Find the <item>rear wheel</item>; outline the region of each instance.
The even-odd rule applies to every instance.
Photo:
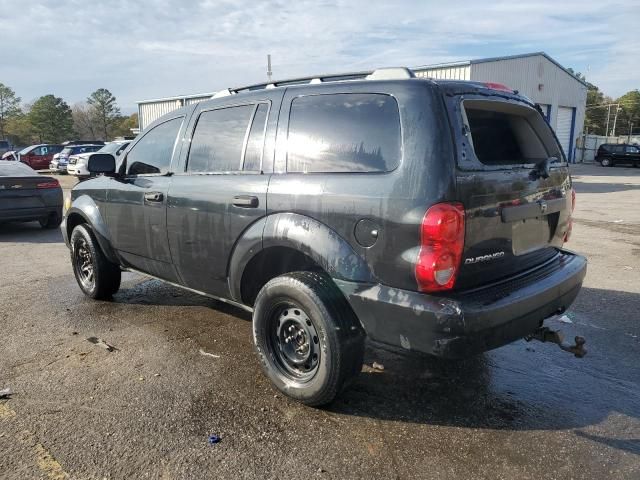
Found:
[[[75,226],[70,239],[72,264],[76,280],[82,291],[88,296],[95,299],[107,299],[117,292],[120,286],[121,278],[121,272],[119,266],[109,262],[106,258],[89,227],[83,224]]]
[[[609,167],[613,166],[613,162],[608,158],[603,158],[601,161],[601,165],[604,167]]]
[[[59,227],[62,221],[62,216],[59,212],[55,212],[50,214],[46,217],[39,220],[41,227],[45,229],[54,229]]]
[[[318,406],[331,402],[347,383],[360,372],[364,354],[364,335],[358,321],[343,295],[327,275],[314,272],[294,272],[274,278],[261,289],[256,299],[253,317],[254,342],[265,373],[275,387],[284,394],[307,405]]]

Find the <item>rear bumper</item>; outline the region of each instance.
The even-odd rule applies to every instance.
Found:
[[[17,221],[31,221],[45,218],[52,214],[56,213],[62,216],[62,205],[57,206],[49,206],[29,208],[0,210],[0,222]]]
[[[586,271],[587,262],[585,258],[567,251],[559,251],[558,255],[542,265],[502,282],[481,288],[444,296],[436,296],[401,290],[383,285],[366,285],[337,280],[336,282],[347,298],[369,337],[379,342],[442,357],[461,358],[502,346],[530,334],[540,326],[546,318],[569,308],[580,290]]]
[[[53,172],[67,172],[67,164],[58,164],[50,163],[49,166],[49,170]]]

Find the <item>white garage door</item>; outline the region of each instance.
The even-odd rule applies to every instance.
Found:
[[[558,111],[556,130],[556,134],[566,156],[570,161],[571,133],[573,114],[573,108],[559,106]]]

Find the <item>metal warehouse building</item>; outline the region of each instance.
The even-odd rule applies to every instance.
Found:
[[[537,52],[519,55],[463,61],[451,63],[413,67],[416,76],[425,78],[466,80],[501,83],[526,96],[541,107],[558,138],[568,158],[575,159],[575,143],[582,130],[584,121],[587,91],[587,84],[577,78],[544,52]],[[141,131],[154,120],[167,113],[183,106],[210,99],[216,92],[172,97],[138,102],[139,126]]]
[[[417,76],[438,79],[451,79],[501,83],[526,96],[541,107],[558,138],[568,158],[574,160],[576,140],[582,131],[585,114],[587,91],[587,84],[577,78],[544,52],[537,52],[520,55],[472,60],[445,64],[421,66],[413,69]]]

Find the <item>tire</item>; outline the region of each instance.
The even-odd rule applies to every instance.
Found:
[[[58,212],[51,214],[48,216],[39,220],[41,227],[45,229],[54,229],[59,227],[62,221],[62,215]]]
[[[603,158],[600,163],[604,167],[612,167],[613,165],[613,163],[611,159],[607,158]]]
[[[119,290],[121,279],[121,272],[119,266],[108,261],[97,242],[93,233],[85,223],[75,227],[70,238],[72,266],[76,280],[82,291],[88,296],[94,299],[108,299]]]
[[[293,272],[271,279],[259,292],[254,305],[253,322],[254,344],[265,374],[277,390],[289,397],[310,406],[320,406],[330,403],[361,370],[364,352],[364,333],[353,311],[340,291],[327,275],[314,272]]]

